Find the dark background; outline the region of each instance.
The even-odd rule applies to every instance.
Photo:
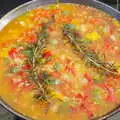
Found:
[[[6,13],[12,9],[25,2],[30,1],[31,0],[0,0],[0,17],[1,17]],[[116,4],[116,1],[118,0],[98,0],[104,2],[111,5],[112,4]]]

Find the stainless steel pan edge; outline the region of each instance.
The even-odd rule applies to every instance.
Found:
[[[19,6],[8,13],[3,17],[0,20],[0,30],[1,30],[12,20],[18,16],[24,13],[25,12],[38,7],[42,5],[51,4],[57,2],[54,0],[33,0],[31,1],[26,3]],[[88,5],[94,7],[98,9],[100,9],[106,12],[117,19],[120,20],[120,12],[117,10],[111,7],[106,4],[103,3],[96,0],[60,0],[60,2],[66,3],[70,3],[81,4]],[[9,111],[18,116],[26,120],[32,120],[32,119],[18,112],[6,103],[2,98],[1,96],[0,98],[0,104],[4,107]],[[106,115],[100,117],[93,120],[105,120],[110,117],[119,112],[120,112],[120,108],[118,106],[117,108]]]

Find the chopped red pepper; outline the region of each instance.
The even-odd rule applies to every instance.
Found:
[[[29,64],[25,64],[25,66],[24,64],[22,68],[25,70],[30,70],[31,69],[31,65]]]
[[[55,27],[54,29],[51,25],[48,29],[50,32],[54,32],[55,31]]]
[[[13,48],[8,52],[10,53],[8,53],[11,58],[15,58],[17,53],[18,53],[18,52],[17,48]]]
[[[18,79],[14,80],[13,78],[11,82],[12,86],[11,85],[12,89],[13,90],[14,90],[18,88],[19,88],[19,92],[24,91],[22,90],[27,91],[34,89],[35,85],[30,83],[26,83],[29,81],[24,79],[19,80],[21,79],[16,80]]]
[[[75,77],[76,74],[75,69],[71,66],[66,66],[65,69],[66,71],[72,73]]]
[[[60,10],[59,9],[55,9],[50,11],[51,10],[47,10],[40,8],[41,9],[34,10],[35,14],[33,17],[33,20],[37,22],[39,22],[37,21],[41,19],[39,18],[47,18],[48,19],[54,15],[60,12]]]
[[[81,104],[78,106],[74,107],[72,106],[71,108],[72,112],[77,112],[81,110],[85,112],[88,116],[88,117],[90,120],[93,116],[93,112],[91,110],[90,111],[88,107],[85,106],[87,105]]]
[[[57,78],[59,78],[61,75],[61,73],[59,72],[52,72],[51,75]]]
[[[76,76],[76,72],[74,66],[74,65],[71,61],[70,59],[66,59],[66,62],[65,71],[72,73],[75,77]]]
[[[83,98],[83,96],[79,93],[75,95],[75,98]]]
[[[8,47],[10,45],[7,43],[1,43],[1,46],[4,47]]]
[[[59,9],[54,9],[50,11],[52,12],[50,13],[55,14],[60,13],[62,11]]]
[[[87,108],[83,103],[80,107],[80,109],[81,109],[86,113],[87,113],[89,119],[91,119],[93,116],[93,112],[88,109],[90,108]]]
[[[29,43],[36,43],[37,41],[37,37],[36,33],[32,30],[27,30],[24,34],[24,40]]]
[[[72,21],[72,17],[67,16],[63,16],[57,19],[58,24],[59,23],[70,23]]]
[[[24,91],[28,91],[34,89],[35,87],[35,85],[34,84],[30,84],[30,83],[26,86],[25,84],[24,89]]]
[[[90,102],[90,98],[88,96],[84,95],[82,95],[78,93],[79,94],[74,95],[77,101],[78,101],[78,105],[74,107],[71,107],[72,111],[75,112],[82,110],[83,111],[88,115],[88,116],[90,120],[93,116],[93,113],[96,112],[96,111],[99,107],[96,105],[91,101]]]
[[[110,41],[111,40],[105,40],[104,43],[104,49],[107,50],[109,49],[107,48],[110,48],[112,44]]]
[[[10,66],[8,67],[12,68],[17,66],[17,64],[12,64],[14,63],[8,65]]]
[[[84,76],[88,81],[89,83],[93,84],[94,83],[93,80],[92,76],[90,74],[86,73],[85,72]]]
[[[71,108],[72,112],[77,113],[75,112],[79,111],[79,109],[80,108],[76,107],[71,106]]]
[[[105,99],[106,100],[110,102],[117,103],[118,101],[116,97],[115,96],[114,89],[110,86],[106,84],[103,84],[99,86],[101,87],[107,91],[107,95]]]
[[[22,88],[24,84],[25,80],[20,78],[21,79],[14,78],[12,79],[11,80],[12,88],[13,90],[19,87],[20,88]]]
[[[44,58],[48,58],[52,56],[52,52],[50,51],[46,51],[43,55]]]
[[[17,73],[18,76],[27,77],[28,75],[28,73],[23,71],[21,71]]]
[[[11,48],[11,49],[8,53],[8,55],[12,58],[18,57],[19,58],[24,58],[26,57],[22,54],[18,54],[25,48],[22,47],[18,47],[20,48]]]
[[[114,34],[115,26],[111,25],[109,28],[109,33],[110,35]]]
[[[98,25],[102,24],[104,22],[100,19],[96,18],[93,18],[89,20],[89,23],[93,24]]]

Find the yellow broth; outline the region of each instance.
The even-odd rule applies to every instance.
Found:
[[[120,76],[119,78],[120,70],[120,23],[115,19],[104,12],[88,6],[73,4],[58,4],[54,5],[50,5],[41,7],[25,13],[12,21],[0,32],[0,85],[0,95],[4,101],[17,111],[24,115],[36,120],[48,120],[46,119],[55,120],[87,120],[99,117],[106,114],[116,108],[120,103]],[[76,47],[72,42],[75,41],[78,45],[82,46],[83,52]],[[93,66],[94,62],[89,61],[88,56],[93,58],[98,64]],[[84,52],[88,55],[86,58]]]

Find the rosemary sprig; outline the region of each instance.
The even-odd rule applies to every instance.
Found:
[[[38,38],[37,42],[31,45],[29,45],[26,49],[30,52],[26,52],[28,53],[28,59],[25,61],[28,63],[31,65],[32,65],[32,67],[29,71],[29,77],[32,83],[35,84],[37,92],[34,97],[40,100],[44,100],[48,102],[49,104],[50,100],[48,94],[48,90],[46,86],[44,81],[46,81],[43,79],[49,79],[47,78],[42,78],[42,80],[40,80],[39,75],[40,75],[40,73],[39,69],[41,65],[40,61],[39,63],[40,59],[42,59],[42,50],[46,47],[47,43],[48,34],[47,30],[50,25],[54,22],[54,17],[52,17],[52,18],[49,22],[45,23],[43,23],[41,30],[37,33],[36,33],[38,37]],[[41,83],[40,81],[41,81],[43,82]],[[48,75],[47,77],[49,77]]]
[[[89,63],[93,66],[105,71],[106,72],[111,73],[109,74],[118,75],[119,73],[117,71],[116,67],[112,64],[108,63],[101,59],[100,58],[98,54],[94,51],[93,51],[90,49],[89,48],[87,45],[82,42],[79,34],[75,29],[71,28],[71,25],[67,24],[65,24],[63,28],[63,32],[64,36],[66,36],[70,41],[77,51],[81,53],[84,57],[85,58],[86,58]]]

